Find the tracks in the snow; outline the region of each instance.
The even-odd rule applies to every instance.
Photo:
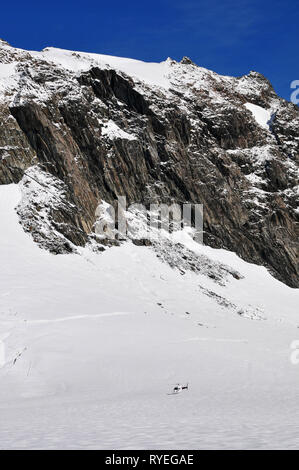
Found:
[[[89,318],[87,319],[93,319],[98,318],[115,316],[128,315],[133,314],[133,312],[110,312],[112,313],[90,314],[78,315],[63,317],[50,319],[30,320],[24,320],[28,325],[56,323],[78,320]]]

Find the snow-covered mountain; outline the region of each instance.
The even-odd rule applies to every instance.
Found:
[[[293,287],[299,287],[298,264],[298,184],[299,108],[279,98],[265,78],[256,72],[238,78],[221,76],[195,65],[186,57],[179,63],[169,59],[159,64],[150,64],[135,60],[46,48],[41,52],[29,52],[13,48],[3,41],[0,45],[1,135],[0,183],[22,182],[27,187],[20,211],[22,224],[39,244],[57,253],[73,250],[72,244],[83,246],[91,239],[96,219],[96,209],[101,202],[113,204],[118,195],[126,196],[128,204],[159,202],[204,204],[204,243],[210,246],[232,250],[248,261],[264,265],[279,279]],[[48,204],[47,199],[33,188],[24,170],[38,181],[47,181],[57,197]],[[46,218],[50,230],[44,230]]]
[[[0,46],[0,263],[0,448],[298,448],[298,367],[291,360],[298,334],[298,215],[298,184],[299,112],[295,106],[277,97],[268,81],[255,71],[241,78],[223,77],[193,64],[187,57],[179,63],[169,59],[160,64],[48,48],[39,53],[16,49],[1,41]],[[144,237],[144,226],[134,211],[127,214],[130,224],[128,240],[105,240],[96,233],[97,221],[105,219],[118,194],[126,196],[128,203],[202,203],[204,207],[204,245],[196,243],[191,227],[169,233],[161,231],[149,242]],[[189,390],[174,396],[168,394],[176,383],[189,383]]]

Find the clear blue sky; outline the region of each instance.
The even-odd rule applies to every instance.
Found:
[[[239,76],[251,70],[257,70],[269,78],[277,92],[286,99],[290,98],[290,81],[299,80],[299,27],[299,0],[149,0],[119,0],[81,0],[21,1],[20,0],[1,2],[0,25],[0,36],[14,46],[27,49],[39,50],[47,46],[52,46],[74,50],[88,51],[135,58],[150,61],[162,61],[169,56],[177,60],[186,55],[199,65],[212,69],[219,73]]]

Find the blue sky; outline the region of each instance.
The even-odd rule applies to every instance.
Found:
[[[77,1],[15,1],[1,3],[0,36],[16,47],[39,50],[47,46],[130,57],[148,61],[162,61],[169,56],[177,60],[186,55],[199,65],[212,69],[219,73],[239,76],[251,70],[257,70],[269,78],[277,92],[286,99],[290,99],[290,81],[299,80],[299,67],[298,63],[299,49],[299,0],[293,0],[174,0],[146,1],[142,0],[104,1],[85,0]]]

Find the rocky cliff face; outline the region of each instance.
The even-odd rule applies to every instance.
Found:
[[[299,220],[298,197],[299,129],[299,111],[296,106],[279,98],[267,80],[255,71],[238,78],[220,76],[196,65],[186,58],[179,63],[170,59],[160,64],[146,64],[136,61],[105,56],[48,49],[38,53],[19,50],[0,40],[0,184],[21,182],[23,198],[18,209],[22,225],[40,245],[56,253],[72,251],[76,245],[84,245],[92,238],[96,219],[96,209],[102,201],[113,204],[118,195],[126,196],[129,204],[136,202],[146,204],[155,202],[200,203],[204,204],[204,243],[234,251],[247,261],[265,265],[276,277],[292,287],[299,287],[298,248]]]

